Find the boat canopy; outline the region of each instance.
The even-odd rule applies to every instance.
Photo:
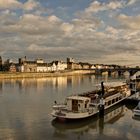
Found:
[[[89,97],[77,96],[70,96],[66,98],[68,99],[66,100],[82,100],[83,101],[90,100],[90,98]]]
[[[107,82],[109,83],[104,83],[104,86],[113,87],[123,86],[127,84],[124,82]]]

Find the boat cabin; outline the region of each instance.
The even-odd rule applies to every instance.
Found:
[[[77,112],[84,112],[88,109],[91,102],[91,99],[87,97],[77,96],[71,96],[66,98],[66,103],[67,109],[68,111]]]
[[[140,111],[140,100],[137,106]]]

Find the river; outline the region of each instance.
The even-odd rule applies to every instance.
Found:
[[[120,104],[111,109],[109,113],[105,115],[104,119],[99,118],[96,116],[92,118],[83,121],[66,123],[61,123],[56,121],[50,114],[52,110],[52,106],[55,100],[58,102],[63,102],[66,96],[85,92],[94,90],[94,89],[98,88],[97,84],[100,84],[101,81],[109,82],[112,81],[122,81],[124,78],[100,77],[96,77],[93,75],[84,75],[82,76],[73,76],[57,77],[22,79],[8,79],[0,80],[0,140],[86,140],[113,140],[126,140],[139,140],[140,136],[140,119],[132,118],[132,110],[134,107],[134,105],[130,105]]]

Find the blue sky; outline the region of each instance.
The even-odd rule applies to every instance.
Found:
[[[10,0],[8,1],[4,0],[0,0],[0,55],[5,59],[12,58],[10,59],[16,60],[20,57],[24,57],[26,55],[28,59],[44,58],[48,62],[54,60],[63,60],[65,61],[67,57],[73,57],[77,61],[81,61],[93,63],[116,64],[120,64],[124,65],[135,64],[139,63],[140,55],[140,46],[139,48],[140,40],[140,1],[138,0]]]

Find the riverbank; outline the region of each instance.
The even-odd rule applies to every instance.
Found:
[[[54,77],[65,76],[80,75],[89,74],[93,74],[96,72],[93,70],[66,70],[68,71],[53,72],[49,72],[45,73],[47,72],[38,73],[40,72],[36,73],[37,72],[33,73],[34,72],[30,73],[32,72],[27,73],[26,71],[26,73],[22,72],[17,72],[13,73],[9,72],[4,72],[0,73],[0,79],[4,79],[19,78],[34,78],[49,77]]]

